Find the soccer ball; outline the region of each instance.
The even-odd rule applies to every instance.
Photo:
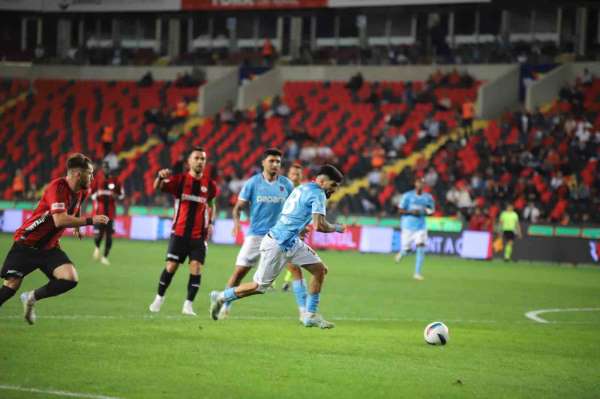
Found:
[[[448,342],[449,338],[449,334],[448,327],[444,323],[437,321],[439,322],[433,322],[426,326],[424,333],[424,338],[427,343],[431,345],[444,345]]]

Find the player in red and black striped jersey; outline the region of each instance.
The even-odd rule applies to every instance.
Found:
[[[94,259],[99,260],[105,265],[110,265],[108,258],[112,245],[112,235],[114,232],[114,222],[116,215],[116,200],[122,200],[124,197],[124,190],[116,177],[112,175],[111,169],[107,163],[104,163],[102,167],[102,175],[95,177],[92,184],[91,191],[91,197],[93,201],[93,207],[94,215],[102,214],[107,215],[110,219],[109,223],[105,225],[99,224],[95,226],[95,249],[93,255]],[[101,257],[100,247],[104,237],[106,237],[104,253]]]
[[[175,199],[175,212],[166,259],[166,266],[160,277],[157,295],[149,308],[151,312],[159,312],[164,300],[165,293],[179,265],[189,258],[189,265],[190,273],[187,290],[187,296],[182,309],[182,314],[195,316],[192,305],[200,286],[202,268],[205,262],[207,241],[211,237],[216,212],[215,199],[217,192],[216,182],[204,174],[207,159],[205,150],[201,148],[194,148],[189,155],[187,161],[189,168],[188,172],[175,175],[168,169],[160,170],[154,184],[154,188],[173,195]]]
[[[59,240],[66,228],[71,227],[75,228],[75,234],[79,236],[78,227],[95,224],[108,224],[109,218],[103,214],[92,217],[80,217],[80,207],[91,184],[93,172],[92,161],[82,154],[73,154],[67,161],[67,176],[52,181],[44,191],[42,198],[34,212],[15,233],[13,245],[7,255],[0,273],[0,277],[4,279],[4,283],[0,290],[0,306],[15,294],[24,278],[37,268],[44,272],[50,281],[44,286],[33,291],[25,292],[21,295],[27,323],[33,324],[36,318],[34,309],[35,301],[62,294],[75,287],[78,281],[77,272],[72,262],[59,246]]]

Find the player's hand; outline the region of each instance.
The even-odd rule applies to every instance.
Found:
[[[240,224],[238,223],[234,223],[234,226],[232,230],[232,235],[235,239],[237,237],[240,232]]]
[[[93,223],[96,224],[101,224],[105,225],[111,220],[105,215],[95,215],[97,216],[93,216]]]
[[[74,228],[73,231],[73,236],[79,239],[80,241],[82,238],[81,233],[79,228]]]
[[[169,178],[172,174],[171,170],[167,168],[168,169],[163,169],[158,172],[158,176],[163,179],[165,179]]]
[[[299,238],[304,241],[306,237],[306,236],[310,231],[310,225],[307,225],[299,234]]]
[[[209,224],[207,228],[207,235],[206,239],[208,240],[211,239],[212,235],[214,231],[214,226],[213,224]]]

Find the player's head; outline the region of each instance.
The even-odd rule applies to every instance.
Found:
[[[262,165],[263,171],[273,177],[279,173],[281,167],[281,163],[282,153],[278,149],[272,148],[268,148],[270,149],[265,150],[262,157]]]
[[[421,177],[415,177],[414,182],[414,186],[415,190],[419,193],[423,191],[424,183],[424,179]]]
[[[325,192],[327,199],[337,190],[340,185],[343,178],[343,174],[334,166],[329,164],[325,164],[318,170],[317,175],[315,181]]]
[[[509,202],[509,203],[506,204],[506,210],[509,211],[509,212],[514,210],[514,208],[513,204]]]
[[[299,164],[295,163],[290,166],[288,170],[287,177],[291,180],[295,187],[301,183],[303,177],[302,174],[302,166]]]
[[[199,147],[194,147],[189,153],[187,162],[190,169],[194,174],[198,175],[202,174],[206,165],[207,155],[206,157],[206,152],[203,148]]]
[[[90,187],[93,176],[93,164],[91,160],[86,156],[80,153],[75,153],[70,156],[67,160],[67,174],[70,178],[75,180],[77,190],[78,189],[87,189]]]

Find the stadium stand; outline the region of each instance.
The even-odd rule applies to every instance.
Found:
[[[416,174],[424,177],[440,207],[439,214],[454,215],[467,221],[476,213],[485,215],[491,221],[486,225],[491,229],[504,203],[510,202],[530,222],[544,221],[560,225],[598,223],[600,207],[599,193],[600,179],[598,160],[600,156],[600,133],[598,129],[598,98],[600,81],[596,79],[584,84],[579,80],[574,86],[563,88],[559,99],[544,111],[507,113],[499,120],[490,122],[470,136],[459,136],[446,142],[433,156],[430,162],[425,161],[397,176],[392,176],[384,191],[396,199],[391,202],[376,197],[368,190],[361,190],[353,200],[345,203],[346,211],[376,214],[392,213],[400,193],[410,189],[411,177]],[[359,209],[349,207],[348,203],[355,204]],[[365,201],[375,204],[364,207]]]
[[[202,145],[213,152],[214,172],[223,182],[222,190],[234,201],[235,192],[226,187],[236,176],[244,177],[253,171],[262,148],[272,146],[285,148],[288,162],[299,161],[316,165],[325,161],[336,161],[351,179],[364,176],[364,167],[381,166],[390,160],[404,157],[420,149],[434,138],[421,129],[436,120],[436,136],[445,133],[456,126],[455,110],[465,97],[474,97],[479,83],[468,79],[465,86],[458,75],[449,84],[442,75],[427,82],[365,82],[358,90],[348,89],[346,82],[286,82],[282,98],[273,98],[254,109],[195,121],[179,138],[171,138],[156,127],[156,111],[166,107],[174,108],[181,99],[194,97],[196,88],[181,88],[162,82],[143,88],[133,82],[63,81],[39,80],[34,83],[35,94],[17,105],[16,111],[0,119],[6,151],[12,155],[5,162],[5,171],[0,178],[0,187],[6,200],[12,197],[10,177],[20,167],[26,177],[36,173],[38,182],[58,176],[64,165],[57,164],[52,168],[45,166],[60,153],[82,150],[100,160],[106,155],[101,143],[102,129],[108,125],[116,132],[112,150],[117,154],[127,152],[119,176],[130,194],[131,203],[147,205],[152,203],[152,179],[161,167],[175,164],[180,154],[192,145]],[[23,147],[38,155],[25,162]],[[44,148],[39,147],[40,137],[51,140],[51,145]],[[140,146],[152,139],[151,146]]]
[[[46,181],[60,175],[64,168],[64,159],[58,155],[69,152],[85,152],[99,161],[107,155],[102,145],[101,132],[105,126],[111,126],[115,133],[111,151],[117,153],[143,143],[152,134],[160,134],[160,128],[147,120],[145,113],[152,109],[174,109],[183,99],[196,100],[197,87],[176,87],[166,82],[158,82],[149,87],[140,87],[134,82],[69,81],[57,80],[38,80],[33,83],[33,93],[15,105],[12,112],[3,113],[0,119],[1,151],[9,156],[2,160],[2,172],[0,176],[0,185],[4,198],[13,198],[9,178],[19,167],[25,176],[37,175],[37,181]],[[123,171],[125,179],[131,169],[129,165]]]

